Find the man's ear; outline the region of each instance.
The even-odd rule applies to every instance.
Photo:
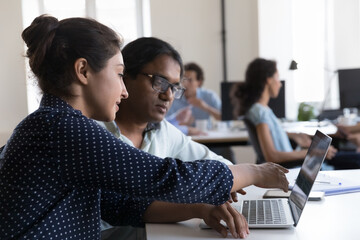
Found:
[[[81,84],[86,85],[88,84],[89,66],[89,65],[86,59],[84,58],[80,58],[76,60],[74,64],[75,71],[75,75],[76,75],[78,80],[79,80]]]

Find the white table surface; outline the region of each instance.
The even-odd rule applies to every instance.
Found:
[[[326,134],[331,135],[336,133],[337,131],[337,127],[333,124],[331,122],[321,121],[323,122],[318,122],[314,121],[314,122],[310,121],[307,121],[303,122],[285,122],[281,124],[281,125],[286,132],[303,133],[310,135],[314,135],[316,132],[316,130],[319,130]]]
[[[243,129],[231,129],[219,131],[215,130],[207,131],[206,135],[192,136],[191,137],[194,141],[205,144],[210,143],[229,143],[229,145],[234,144],[232,143],[247,142],[248,140],[248,133],[246,129],[242,128]],[[308,122],[285,122],[280,124],[286,132],[295,133],[304,133],[310,135],[314,135],[317,129],[328,135],[336,134],[337,128],[333,123],[327,122],[312,122],[306,121]]]
[[[287,229],[250,229],[250,234],[246,239],[295,240],[330,239],[345,240],[360,239],[360,221],[358,218],[360,215],[360,192],[354,193],[331,196],[326,196],[324,200],[317,202],[308,202],[304,210],[300,220],[298,226]],[[213,230],[204,230],[199,228],[200,219],[194,219],[174,224],[146,224],[147,240],[182,240],[186,239],[190,240],[201,239],[221,239],[220,234]],[[341,171],[329,171],[325,173],[335,177],[345,177],[359,183],[360,181],[360,170],[345,170]],[[248,193],[244,198],[251,199],[259,199],[266,190],[251,186],[246,189]],[[226,239],[232,239],[230,233]]]

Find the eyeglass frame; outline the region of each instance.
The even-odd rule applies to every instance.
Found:
[[[170,83],[168,79],[162,76],[156,74],[140,73],[140,74],[148,77],[151,79],[152,85],[153,90],[154,90],[159,93],[164,93],[170,88],[171,91],[174,97],[174,99],[180,99],[183,95],[186,89],[187,88],[181,87],[180,84],[183,81],[181,80],[178,85]],[[156,77],[161,80],[160,86],[154,86],[155,82],[155,77]],[[167,84],[166,88],[161,89],[162,83],[166,83]],[[157,88],[160,87],[160,89]]]

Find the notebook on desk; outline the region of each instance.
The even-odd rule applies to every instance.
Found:
[[[244,215],[248,222],[250,228],[285,228],[297,225],[303,210],[307,202],[313,185],[326,155],[331,142],[331,138],[317,130],[311,144],[296,180],[289,198],[249,200],[243,200],[232,205],[235,208]],[[199,227],[205,228],[208,227],[203,221]]]

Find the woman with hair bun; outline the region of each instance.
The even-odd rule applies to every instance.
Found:
[[[251,184],[287,189],[286,170],[276,165],[271,176],[264,176],[268,181],[253,179],[251,171],[243,172],[243,168],[236,166],[227,166],[220,162],[203,160],[192,163],[185,163],[171,158],[161,159],[138,150],[122,142],[92,120],[113,121],[120,101],[129,97],[123,82],[124,65],[120,49],[122,41],[114,31],[94,20],[83,18],[70,18],[59,21],[54,17],[43,15],[36,18],[29,27],[23,31],[22,37],[28,47],[27,54],[31,68],[37,79],[43,95],[39,108],[19,123],[5,146],[0,149],[0,239],[100,239],[100,217],[112,224],[133,225],[140,224],[144,208],[140,205],[133,208],[128,207],[131,203],[131,196],[144,197],[166,201],[187,203],[202,202],[219,205],[228,200],[229,194]]]

